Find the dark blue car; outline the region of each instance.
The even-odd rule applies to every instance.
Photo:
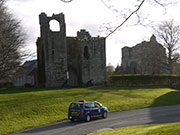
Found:
[[[89,121],[94,118],[101,117],[106,118],[108,113],[108,109],[101,104],[96,101],[90,101],[80,100],[76,102],[72,102],[69,107],[68,114],[68,118],[72,121],[74,121],[76,119],[83,119],[88,122]]]

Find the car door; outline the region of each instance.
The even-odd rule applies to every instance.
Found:
[[[95,102],[94,101],[94,106],[95,106],[94,110],[95,114],[95,117],[98,117],[102,115],[101,105],[99,103]]]
[[[90,105],[90,113],[91,117],[96,117],[97,113],[97,108],[95,108],[95,106],[94,102],[91,102]]]
[[[85,105],[86,111],[90,113],[91,117],[94,117],[96,113],[95,110],[94,106],[94,102],[89,102],[85,103]]]

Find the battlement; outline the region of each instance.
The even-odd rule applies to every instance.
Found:
[[[77,36],[75,37],[70,37],[68,38],[73,38],[73,40],[82,41],[96,41],[104,39],[105,41],[105,38],[103,37],[98,36],[96,37],[92,37],[89,32],[84,29],[81,29],[81,30],[77,32]]]

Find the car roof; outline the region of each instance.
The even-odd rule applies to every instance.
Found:
[[[99,103],[96,101],[88,101],[80,102],[76,101],[78,102],[71,102],[74,103],[81,103],[79,104],[87,103],[93,103],[91,102],[96,103],[94,102]]]

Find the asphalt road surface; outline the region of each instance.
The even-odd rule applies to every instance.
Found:
[[[85,122],[79,121],[75,122],[65,121],[41,127],[30,129],[16,133],[10,134],[13,135],[78,135],[85,134],[97,131],[105,130],[123,127],[137,125],[151,124],[158,123],[159,123],[180,122],[180,105],[173,105],[175,106],[171,106],[157,107],[140,109],[134,110],[117,112],[109,113],[108,118],[104,119],[96,119],[89,122]]]

